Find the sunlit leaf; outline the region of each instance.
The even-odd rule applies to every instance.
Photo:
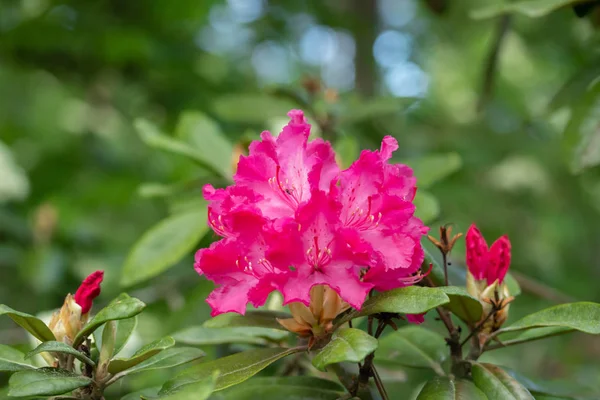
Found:
[[[56,340],[53,334],[45,323],[38,318],[28,314],[17,311],[5,305],[0,304],[0,315],[7,315],[16,323],[22,327],[38,339],[43,342],[45,341]]]
[[[145,304],[138,299],[131,297],[124,293],[123,293],[98,312],[83,328],[76,336],[74,340],[73,347],[78,347],[83,341],[87,337],[99,327],[108,321],[124,319],[130,318],[140,313],[145,308]]]
[[[462,166],[462,160],[459,154],[453,152],[453,153],[427,155],[416,159],[411,159],[403,160],[402,162],[412,168],[417,179],[419,190],[430,187],[437,182],[442,180],[459,170]]]
[[[360,311],[355,311],[345,315],[338,321],[335,321],[338,325],[358,317],[382,312],[412,314],[417,314],[424,313],[435,307],[448,303],[450,300],[446,294],[441,290],[437,288],[433,288],[414,286],[410,286],[379,293],[365,301]]]
[[[175,340],[171,337],[166,337],[157,340],[144,346],[137,351],[129,358],[116,358],[111,361],[108,366],[108,373],[114,374],[130,368],[142,362],[164,350],[169,348],[175,345]]]
[[[161,395],[172,393],[180,388],[197,382],[204,377],[211,374],[215,371],[221,371],[214,389],[219,390],[241,383],[262,370],[274,362],[282,358],[305,350],[303,347],[286,349],[282,348],[267,348],[252,350],[228,356],[211,361],[205,362],[190,368],[166,382],[160,392]]]
[[[23,370],[33,369],[34,367],[29,364],[25,359],[25,355],[20,351],[9,346],[0,344],[0,372],[11,372]]]
[[[416,400],[488,400],[488,397],[471,382],[466,380],[453,380],[448,378],[438,377],[428,381],[419,394]]]
[[[114,381],[131,374],[153,370],[171,368],[191,362],[202,358],[205,354],[202,350],[188,347],[180,347],[176,348],[171,348],[164,350],[141,362],[115,374]]]
[[[26,358],[30,358],[40,353],[44,352],[48,352],[63,353],[72,355],[79,360],[92,366],[95,366],[95,363],[91,359],[81,352],[63,342],[51,341],[41,343],[38,347],[26,354]]]
[[[208,230],[207,219],[207,210],[203,208],[171,216],[163,220],[142,235],[130,252],[124,265],[121,280],[122,285],[129,286],[151,278],[163,272],[174,265],[186,255],[192,252],[199,241]]]
[[[283,330],[287,331],[282,325],[277,322],[277,318],[282,319],[291,318],[290,314],[284,312],[265,310],[259,310],[255,311],[247,311],[245,315],[241,315],[237,313],[231,313],[221,314],[204,322],[203,326],[209,328],[240,327],[259,327]]]
[[[444,374],[441,364],[448,357],[448,347],[444,338],[437,333],[425,328],[418,326],[407,326],[389,334],[380,340],[375,359],[377,361],[383,361],[386,365],[390,363],[409,367],[426,368],[430,368],[440,375]]]
[[[47,396],[64,394],[81,387],[87,386],[92,383],[92,379],[87,377],[59,369],[46,367],[33,370],[19,371],[12,375],[9,381],[9,396],[19,397],[30,396]]]
[[[563,147],[571,169],[574,173],[578,173],[587,168],[600,164],[600,80],[597,80],[588,90],[573,106],[570,119],[565,129],[563,136]]]
[[[179,138],[190,144],[197,150],[199,155],[212,170],[218,171],[220,176],[229,178],[232,174],[232,160],[233,146],[229,140],[224,136],[216,122],[211,119],[203,113],[195,111],[186,111],[181,114],[174,134]]]
[[[483,363],[473,363],[472,368],[472,375],[473,381],[478,388],[487,396],[489,400],[535,400],[530,392],[511,376],[499,367],[491,364]]]
[[[312,361],[313,365],[320,370],[324,371],[327,365],[348,361],[355,362],[360,362],[370,353],[376,350],[378,345],[378,340],[361,330],[350,328],[336,330],[331,341],[316,354]]]
[[[191,327],[176,333],[173,336],[177,342],[190,345],[211,345],[227,343],[237,343],[264,344],[269,340],[279,341],[287,337],[289,333],[284,331],[255,327],[237,327],[215,328],[209,328],[200,326]]]
[[[560,8],[575,4],[581,1],[577,0],[520,0],[522,1],[498,3],[482,6],[478,8],[470,13],[471,18],[476,19],[485,19],[494,17],[508,13],[516,13],[535,18],[542,17]]]

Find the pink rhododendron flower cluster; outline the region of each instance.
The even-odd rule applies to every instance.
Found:
[[[413,284],[421,279],[420,268],[424,255],[419,240],[428,230],[414,214],[415,178],[410,168],[404,165],[388,163],[398,146],[397,141],[388,135],[384,138],[379,151],[363,151],[358,159],[346,170],[339,170],[331,144],[321,139],[309,141],[310,127],[301,111],[293,110],[288,114],[291,120],[277,137],[266,131],[261,134],[261,141],[251,142],[248,155],[240,158],[233,185],[223,189],[216,189],[210,185],[204,186],[204,196],[209,202],[209,225],[222,239],[195,254],[195,270],[219,285],[207,299],[215,315],[227,312],[244,313],[249,302],[256,307],[263,305],[271,292],[278,289],[283,295],[284,303],[299,302],[309,305],[311,288],[316,285],[327,285],[352,307],[360,309],[370,289],[382,291]]]

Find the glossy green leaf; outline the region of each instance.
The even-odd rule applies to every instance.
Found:
[[[336,324],[339,325],[357,317],[384,312],[410,314],[417,314],[424,313],[438,306],[449,303],[450,299],[443,291],[437,288],[410,286],[379,293],[365,301],[360,311],[354,311],[343,316]]]
[[[200,209],[173,215],[163,220],[146,232],[142,236],[133,247],[128,256],[123,269],[121,280],[122,286],[129,286],[151,278],[163,272],[174,265],[184,257],[192,252],[199,241],[208,230],[206,209]]]
[[[574,173],[578,173],[587,168],[600,164],[600,80],[597,80],[572,108],[571,117],[563,133],[563,146],[566,157],[571,169]]]
[[[204,322],[203,326],[209,328],[242,327],[259,327],[283,330],[287,331],[282,325],[277,322],[277,318],[282,319],[291,318],[290,314],[284,312],[264,310],[257,311],[247,311],[245,315],[241,315],[236,313],[228,313],[219,315]]]
[[[503,14],[510,13],[518,13],[533,18],[542,17],[560,8],[575,4],[580,1],[576,0],[520,0],[522,1],[498,3],[487,5],[478,8],[470,13],[471,18],[476,19],[484,19],[496,17]]]
[[[312,364],[318,369],[324,371],[327,365],[348,361],[355,362],[361,362],[370,353],[376,350],[378,345],[378,340],[361,330],[350,328],[338,329],[334,334],[330,342],[318,352],[312,360]]]
[[[430,368],[440,375],[444,374],[441,363],[448,357],[448,347],[444,338],[437,333],[419,326],[413,326],[402,327],[396,331],[389,334],[379,340],[379,346],[377,350],[375,360],[378,362],[390,363],[409,367],[424,368]]]
[[[127,343],[134,331],[137,325],[137,315],[136,317],[130,318],[125,319],[116,321],[116,334],[114,354],[117,355],[123,348]],[[94,337],[97,347],[100,348],[102,347],[102,334],[104,327],[99,327],[94,333]]]
[[[17,397],[32,396],[47,396],[64,394],[81,387],[87,386],[93,381],[86,377],[63,370],[48,367],[33,370],[19,371],[12,375],[9,381],[9,396]]]
[[[20,351],[11,347],[6,345],[0,344],[0,372],[12,372],[16,371],[33,369],[34,367],[29,364],[25,359],[25,355]]]
[[[275,330],[267,328],[249,327],[206,328],[200,325],[195,327],[191,327],[176,333],[172,335],[178,343],[198,346],[203,345],[213,345],[227,343],[265,344],[269,341],[279,341],[287,337],[290,333],[279,330]]]
[[[335,400],[341,398],[346,393],[340,386],[336,390],[319,387],[317,382],[307,382],[307,384],[301,385],[295,383],[292,378],[279,378],[279,382],[273,383],[271,379],[258,377],[251,380],[246,383],[229,388],[212,396],[210,400],[252,400],[256,399],[273,400],[283,399],[288,400]],[[311,378],[317,381],[323,381],[316,378]]]
[[[163,394],[157,397],[148,397],[148,399],[165,400],[206,400],[213,392],[219,375],[219,371],[214,371],[214,373],[204,377],[197,382],[183,387],[171,393]]]
[[[212,159],[207,159],[205,155],[209,153],[203,150],[198,149],[188,143],[166,135],[160,132],[158,128],[148,121],[144,119],[136,119],[134,123],[135,128],[143,142],[148,146],[179,155],[184,156],[194,161],[203,167],[219,174],[223,173],[220,168],[216,168]],[[231,159],[231,152],[227,159]],[[230,175],[222,175],[227,177]]]
[[[437,182],[442,180],[461,169],[462,167],[462,160],[459,154],[452,152],[453,153],[427,155],[416,159],[412,159],[404,160],[403,163],[409,165],[413,170],[418,182],[419,190],[420,191],[424,188],[428,188]]]
[[[502,329],[502,332],[518,331],[533,328],[554,326],[567,328],[591,334],[600,334],[600,304],[588,302],[573,303],[563,304],[548,308],[524,317],[511,325]]]
[[[116,373],[111,380],[113,383],[122,377],[136,373],[153,370],[171,368],[191,362],[202,358],[205,354],[202,350],[188,347],[179,347],[175,348],[169,348],[158,353],[138,364],[134,365],[127,369]]]
[[[487,396],[489,400],[535,400],[529,391],[507,373],[499,367],[491,364],[483,363],[473,363],[472,368],[472,375],[473,381],[478,388]]]
[[[437,198],[430,193],[426,191],[422,190],[418,190],[414,200],[415,207],[415,216],[419,217],[425,224],[429,223],[433,221],[439,216],[440,212],[440,206]]]
[[[232,175],[232,160],[233,146],[220,129],[217,123],[201,112],[193,111],[186,111],[181,114],[174,134],[179,138],[192,145],[198,152],[198,156],[202,158],[205,164],[209,166],[211,170],[218,172],[221,177],[230,178]]]
[[[146,345],[141,348],[128,358],[116,358],[111,361],[108,366],[108,373],[115,374],[130,368],[169,348],[173,347],[175,344],[175,340],[171,337],[166,337],[157,340]]]
[[[500,333],[499,339],[502,340],[502,345],[497,345],[490,343],[496,348],[501,348],[512,345],[519,344],[568,333],[573,332],[573,329],[560,326],[552,326],[550,327],[546,327],[534,328],[521,331],[502,333]]]
[[[25,358],[30,358],[40,353],[45,352],[51,352],[68,354],[72,355],[79,360],[92,366],[95,366],[95,363],[91,359],[81,352],[63,342],[51,341],[41,343],[38,347],[26,354]]]
[[[466,380],[452,380],[448,378],[438,377],[430,381],[423,387],[416,400],[488,400],[487,396],[471,382]]]
[[[183,387],[197,382],[204,377],[211,374],[215,371],[221,371],[214,389],[219,390],[238,384],[246,380],[262,370],[274,362],[282,358],[305,350],[305,348],[300,347],[291,349],[277,348],[267,348],[252,350],[235,354],[214,360],[202,363],[186,370],[165,383],[159,394],[165,394],[170,393]]]
[[[450,299],[450,302],[444,306],[446,308],[464,321],[470,323],[477,323],[481,318],[483,311],[481,303],[476,299],[468,294],[465,288],[454,286],[449,286],[447,287],[439,287],[439,289],[444,291]]]
[[[75,337],[73,347],[78,347],[83,341],[86,338],[99,327],[108,321],[124,319],[130,318],[140,313],[145,308],[145,304],[141,301],[139,299],[133,298],[124,293],[123,293],[115,299],[97,313],[83,328]]]
[[[43,342],[45,341],[56,340],[53,334],[45,323],[36,317],[28,314],[17,311],[5,305],[0,304],[0,315],[7,315],[16,323],[22,327],[38,339]]]

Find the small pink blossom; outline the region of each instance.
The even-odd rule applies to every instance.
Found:
[[[496,240],[489,249],[485,239],[474,223],[469,228],[465,238],[466,244],[466,260],[469,271],[477,281],[486,280],[488,286],[492,284],[497,280],[500,285],[503,281],[509,268],[511,259],[511,244],[509,238],[505,235]]]

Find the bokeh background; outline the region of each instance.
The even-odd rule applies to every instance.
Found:
[[[213,286],[192,269],[194,251],[215,239],[206,227],[206,206],[200,193],[203,184],[227,185],[237,156],[264,129],[279,131],[290,108],[304,108],[315,133],[333,142],[345,166],[364,148],[377,148],[383,135],[391,134],[401,143],[395,159],[413,166],[419,178],[418,212],[434,230],[442,223],[453,223],[460,232],[476,221],[489,241],[508,233],[513,245],[512,271],[523,291],[511,308],[511,319],[556,303],[577,300],[600,301],[600,173],[600,68],[597,2],[546,1],[525,9],[510,9],[510,2],[469,0],[174,0],[118,1],[0,0],[0,302],[29,313],[50,312],[94,269],[107,271],[97,308],[124,290],[150,304],[137,325],[136,338],[139,344],[205,321],[210,313],[204,299]],[[538,379],[560,379],[600,389],[600,340],[589,336],[574,334],[486,354],[486,358]],[[0,343],[28,347],[24,332],[7,318],[0,320]],[[424,373],[405,370],[390,375],[399,391],[425,379]],[[168,373],[144,374],[126,380],[116,392],[126,393]],[[463,270],[464,243],[461,238],[452,258],[453,268]]]

